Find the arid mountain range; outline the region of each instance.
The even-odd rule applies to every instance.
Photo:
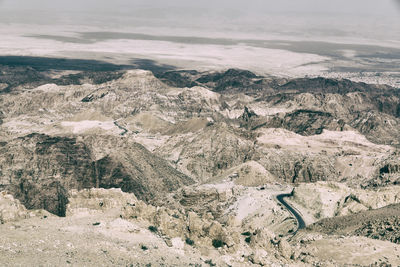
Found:
[[[46,64],[34,64],[38,59],[25,57],[0,66],[0,199],[0,231],[5,240],[0,242],[0,255],[6,265],[34,263],[47,265],[92,265],[101,262],[95,253],[100,253],[110,264],[130,266],[161,265],[190,265],[247,266],[252,264],[270,266],[396,266],[400,264],[400,150],[400,90],[388,85],[377,85],[343,79],[317,78],[299,78],[293,79],[259,75],[246,70],[232,69],[221,71],[174,70],[157,66],[143,70],[99,62],[73,60],[43,59]],[[46,236],[45,245],[37,245],[48,255],[38,259],[28,247],[41,239],[34,232],[29,244],[20,237],[21,231],[30,232],[35,227]],[[297,229],[298,221],[275,197],[280,194],[291,194],[286,200],[302,217],[307,225],[306,229]],[[97,245],[92,247],[79,244],[78,237],[109,246]],[[18,261],[13,261],[13,250],[21,251]],[[72,245],[65,248],[65,238]]]

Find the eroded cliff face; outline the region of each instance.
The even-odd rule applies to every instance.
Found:
[[[79,140],[75,137],[50,136],[43,134],[32,134],[12,140],[1,147],[2,156],[1,165],[1,179],[2,189],[10,192],[29,209],[44,209],[60,216],[65,216],[66,206],[68,202],[68,193],[69,189],[100,188],[120,188],[124,191],[134,193],[138,198],[148,201],[156,201],[159,196],[193,182],[193,180],[172,168],[168,163],[152,154],[139,144],[131,143],[129,148],[119,152],[108,150],[106,146],[102,148],[105,155],[98,160],[83,138]],[[98,136],[95,141],[99,143],[110,142],[116,144],[121,141],[118,137],[108,140],[107,136]],[[156,187],[160,190],[152,190]]]
[[[251,127],[282,127],[305,135],[321,133],[322,129],[337,130],[342,130],[346,125],[358,130],[374,143],[399,145],[399,125],[400,109],[399,100],[400,94],[397,89],[386,85],[375,85],[353,82],[349,80],[339,80],[323,78],[305,78],[288,80],[271,77],[262,77],[240,70],[229,70],[221,73],[207,73],[174,71],[156,75],[162,80],[179,87],[190,86],[188,81],[184,84],[179,84],[179,77],[183,77],[187,80],[198,85],[205,85],[212,90],[229,97],[242,93],[256,98],[256,102],[265,105],[264,107],[272,107],[285,109],[285,111],[269,118],[258,118],[257,122]]]

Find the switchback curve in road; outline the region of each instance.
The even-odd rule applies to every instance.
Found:
[[[306,227],[305,221],[304,220],[298,212],[284,200],[284,198],[292,196],[292,193],[288,194],[280,194],[276,196],[277,200],[284,205],[295,218],[296,219],[298,223],[298,227],[296,231],[295,230],[295,234],[298,230],[303,229]]]

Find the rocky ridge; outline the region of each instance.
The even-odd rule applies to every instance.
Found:
[[[178,88],[167,86],[147,71],[128,71],[118,78],[102,84],[62,85],[49,84],[32,89],[19,89],[10,94],[3,94],[0,100],[2,104],[2,148],[6,155],[10,151],[16,152],[2,159],[8,167],[11,157],[22,161],[31,152],[10,146],[17,141],[21,146],[30,143],[48,144],[59,152],[38,147],[35,152],[44,156],[62,157],[68,152],[64,171],[53,170],[45,171],[49,191],[58,193],[57,202],[65,203],[65,190],[52,178],[68,170],[80,183],[72,188],[86,188],[97,184],[94,173],[99,170],[107,176],[116,176],[106,183],[98,186],[122,186],[118,181],[132,177],[128,170],[138,169],[122,156],[125,152],[112,153],[113,146],[120,146],[120,152],[127,149],[120,140],[127,139],[140,144],[159,157],[164,159],[182,174],[174,174],[184,184],[207,181],[249,161],[255,161],[271,175],[271,179],[289,182],[314,182],[320,180],[339,180],[371,187],[396,183],[397,172],[392,168],[389,175],[385,170],[386,163],[396,161],[393,148],[373,144],[362,137],[345,137],[355,130],[347,120],[351,115],[374,107],[365,96],[360,98],[359,91],[365,95],[376,89],[375,94],[383,91],[382,98],[387,98],[384,90],[394,90],[389,88],[380,88],[364,84],[354,84],[354,92],[343,92],[344,88],[350,87],[349,81],[335,82],[310,81],[312,88],[311,92],[302,93],[303,81],[286,82],[285,85],[264,86],[256,94],[238,98],[236,91],[221,94],[224,90],[216,90],[209,81],[221,82],[235,78],[248,81],[255,79],[272,79],[237,70],[231,70],[199,79],[209,85],[209,89],[202,87]],[[20,176],[24,179],[30,177],[26,169],[20,174],[21,167],[13,163],[13,168],[2,174],[7,179]],[[140,197],[149,193],[140,183],[134,186],[123,186]],[[308,145],[302,152],[297,145],[287,142],[289,135],[296,139],[303,139]],[[61,215],[63,208],[44,203],[27,206],[37,208],[50,205],[48,209]],[[343,133],[341,138],[348,139],[340,143],[342,150],[334,148],[339,135],[328,137],[329,131]],[[12,192],[20,192],[18,183],[2,182],[1,187],[14,186]],[[362,173],[351,171],[353,165],[363,164]],[[272,129],[288,129],[285,139],[278,139],[283,133]],[[231,87],[245,88],[243,80],[240,84],[228,83]],[[383,116],[395,116],[395,113],[374,111]],[[299,92],[293,93],[293,84],[299,84]],[[129,155],[146,153],[139,148]],[[392,117],[391,125],[395,128],[397,117]],[[107,144],[103,147],[92,145],[97,142]],[[393,137],[379,133],[381,139]],[[25,193],[19,193],[18,198],[23,201]],[[353,103],[355,97],[359,98],[357,107]],[[39,137],[50,141],[33,141]],[[161,167],[160,174],[169,168]],[[76,139],[82,138],[87,141],[80,142]],[[82,162],[79,167],[73,162]],[[259,180],[259,186],[265,181]],[[293,137],[292,132],[299,134]],[[98,140],[109,140],[104,143]],[[99,169],[94,168],[99,163]]]
[[[65,216],[69,189],[98,188],[120,188],[126,192],[133,192],[138,198],[155,203],[159,197],[166,193],[177,189],[184,185],[191,184],[193,180],[172,168],[166,161],[155,156],[139,144],[122,140],[118,137],[97,136],[95,141],[89,137],[85,140],[74,137],[53,137],[42,134],[30,134],[30,135],[12,140],[1,147],[2,156],[0,165],[2,170],[1,188],[10,192],[24,204],[28,209],[45,209],[60,216]],[[117,154],[112,152],[112,147],[119,143],[125,149]],[[106,154],[98,156],[92,146]],[[153,192],[154,186],[161,189]]]
[[[399,204],[391,205],[379,209],[363,211],[352,215],[342,216],[321,220],[309,227],[310,231],[316,231],[334,234],[365,236],[373,239],[386,240],[399,244],[400,242],[400,230],[399,223],[400,217]]]
[[[397,249],[397,217],[374,215],[394,209],[385,206],[398,203],[399,160],[398,156],[399,124],[398,90],[392,87],[321,78],[288,80],[274,77],[263,77],[247,71],[231,69],[223,72],[173,71],[153,73],[141,70],[111,71],[95,74],[81,71],[63,70],[55,74],[31,67],[32,78],[11,84],[11,77],[18,77],[28,70],[17,67],[2,67],[9,75],[1,83],[7,85],[0,95],[0,191],[4,192],[0,201],[2,223],[7,227],[14,223],[28,228],[47,218],[51,223],[42,230],[63,239],[52,231],[61,224],[68,223],[65,234],[85,232],[89,227],[98,229],[90,233],[104,235],[99,239],[89,234],[91,240],[111,240],[109,259],[120,265],[129,264],[118,256],[140,264],[167,262],[178,265],[175,255],[190,255],[188,261],[221,265],[334,265],[342,266],[347,263],[338,255],[323,256],[341,242],[347,253],[354,252],[353,245],[362,242],[363,255],[371,255],[370,259],[354,258],[352,264],[370,265],[379,260],[391,264],[399,264],[396,257],[385,257]],[[276,194],[289,192],[295,186],[290,203],[303,214],[308,224],[317,224],[292,236],[296,228],[296,220],[273,199]],[[129,243],[121,251],[135,247],[135,253],[118,252],[122,234],[130,233],[132,238],[152,236],[147,244]],[[338,215],[350,220],[365,218],[367,223],[344,232],[335,231],[342,225]],[[152,249],[143,262],[131,257],[144,247]],[[120,225],[116,239],[111,239],[106,233],[114,225]],[[76,264],[89,264],[83,255],[79,254]],[[57,218],[42,210],[31,213],[30,209],[42,209],[65,218]],[[12,248],[8,247],[5,257],[11,259]],[[93,251],[86,247],[79,247],[91,255]],[[13,239],[5,233],[5,243]],[[17,226],[14,234],[20,234]]]

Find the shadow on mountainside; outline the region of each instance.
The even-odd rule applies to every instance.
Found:
[[[27,88],[33,88],[48,83],[54,83],[58,85],[78,85],[89,82],[95,84],[99,84],[120,78],[124,70],[133,69],[139,69],[148,70],[157,73],[174,70],[175,66],[161,64],[153,60],[136,58],[129,59],[129,64],[120,65],[100,60],[78,59],[57,58],[43,57],[19,56],[0,56],[0,93],[9,93],[19,86],[23,86]],[[58,72],[67,71],[73,71],[79,73],[67,74],[63,75],[57,78],[52,78],[49,73],[54,71]]]
[[[130,59],[130,64],[115,64],[100,60],[82,59],[57,58],[45,57],[19,56],[0,56],[0,65],[11,67],[30,67],[38,71],[63,70],[86,71],[115,71],[129,69],[141,69],[155,71],[166,71],[175,69],[175,66],[160,64],[153,60],[148,59],[134,58]]]

